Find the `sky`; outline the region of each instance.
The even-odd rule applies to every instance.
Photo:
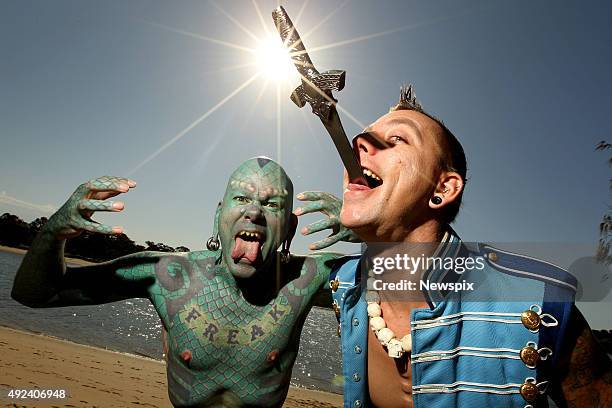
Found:
[[[296,77],[279,81],[259,72],[254,52],[258,40],[276,34],[270,13],[279,1],[72,1],[2,1],[0,17],[0,212],[10,211],[28,221],[58,209],[80,183],[101,175],[130,176],[139,186],[124,197],[125,213],[97,216],[97,220],[124,227],[129,236],[142,244],[146,240],[201,249],[211,233],[214,209],[223,194],[228,176],[243,160],[262,154],[280,162],[293,180],[296,191],[323,190],[341,197],[341,163],[328,135],[308,107],[300,109],[288,99],[292,89],[300,83]],[[598,236],[598,225],[609,204],[607,155],[593,151],[598,141],[612,138],[609,121],[612,62],[612,6],[609,2],[447,1],[280,1],[294,21],[318,69],[346,69],[346,89],[336,93],[346,133],[352,136],[384,113],[397,101],[400,84],[412,83],[424,108],[442,119],[463,144],[468,160],[468,178],[463,207],[454,227],[465,241],[575,243],[595,247]],[[292,249],[304,253],[311,239],[297,237]],[[345,243],[331,248],[341,252],[355,252],[360,248]],[[317,220],[318,216],[307,216],[300,225]]]

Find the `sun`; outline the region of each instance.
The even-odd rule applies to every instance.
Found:
[[[276,30],[270,30],[256,1],[252,1],[256,13],[266,34],[260,37],[253,32],[220,6],[213,0],[208,1],[252,41],[249,46],[220,39],[155,22],[144,20],[142,22],[166,31],[207,42],[233,50],[244,52],[247,57],[241,64],[223,67],[215,71],[208,71],[207,74],[228,72],[248,68],[254,71],[251,76],[222,98],[194,121],[182,129],[130,171],[126,175],[131,175],[153,160],[178,141],[241,92],[262,77],[266,78],[255,102],[255,106],[264,94],[270,82],[274,82],[276,90],[277,134],[277,146],[280,150],[281,131],[281,96],[284,91],[289,91],[304,80],[300,75],[292,61],[290,51],[283,43]],[[398,32],[420,26],[415,24],[361,36],[350,39],[321,45],[317,47],[307,49],[310,53],[346,45]],[[345,0],[342,4],[325,16],[321,18],[319,24],[302,36],[302,40],[307,39],[325,22],[341,9],[349,0]],[[358,128],[365,128],[364,124],[339,104],[336,104],[337,109],[355,123]],[[296,19],[296,23],[308,3],[305,0]]]
[[[284,47],[280,37],[271,35],[265,37],[259,41],[255,49],[256,65],[258,72],[267,78],[274,81],[285,81],[297,77],[297,72],[289,54],[288,49]]]

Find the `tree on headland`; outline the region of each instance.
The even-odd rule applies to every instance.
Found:
[[[31,242],[29,225],[18,217],[12,214],[5,213],[0,216],[0,244],[13,247],[21,247],[28,246]]]
[[[608,206],[608,210],[604,215],[600,224],[599,231],[600,237],[598,246],[597,259],[601,262],[607,265],[612,265],[612,210],[610,206]],[[605,141],[601,141],[596,146],[595,151],[606,151],[612,149],[612,144],[608,143]],[[608,164],[612,167],[612,155],[608,159]],[[609,189],[612,190],[612,178],[609,181]]]
[[[34,236],[41,230],[44,225],[49,220],[45,217],[39,217],[32,221],[29,225],[30,233],[34,233]]]
[[[165,244],[161,243],[155,243],[152,241],[145,241],[146,246],[147,244],[146,251],[171,252],[175,252],[175,249]]]
[[[96,261],[106,261],[130,254],[143,251],[180,252],[188,252],[189,248],[182,246],[175,248],[162,243],[155,243],[151,241],[146,241],[147,247],[137,244],[125,234],[113,235],[95,234],[84,232],[78,236],[67,241],[65,251],[67,256]],[[27,248],[31,245],[32,241],[41,230],[48,219],[44,217],[38,218],[28,224],[15,215],[9,213],[5,213],[0,216],[0,245],[21,248]]]

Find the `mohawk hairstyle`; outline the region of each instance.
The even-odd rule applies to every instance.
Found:
[[[396,110],[414,110],[419,112],[423,112],[421,104],[417,101],[412,84],[403,84],[400,88],[400,96],[398,104],[391,108],[391,111]]]
[[[418,112],[430,118],[440,126],[443,132],[444,143],[447,151],[446,157],[442,158],[440,163],[443,169],[447,171],[457,172],[461,176],[463,183],[461,191],[457,199],[452,203],[447,206],[443,217],[443,221],[449,224],[455,220],[460,208],[463,194],[467,180],[467,163],[464,151],[462,145],[454,135],[441,120],[425,111],[417,100],[415,94],[414,89],[412,84],[403,84],[400,89],[400,95],[399,102],[390,108],[390,112],[401,110],[410,110]]]

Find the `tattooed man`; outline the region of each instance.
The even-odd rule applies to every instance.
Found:
[[[287,394],[293,364],[297,355],[300,333],[316,292],[327,283],[331,261],[337,257],[331,254],[320,254],[306,257],[289,255],[288,249],[297,225],[297,218],[292,212],[293,185],[281,166],[269,159],[261,157],[247,160],[231,176],[215,217],[215,233],[207,245],[209,250],[177,254],[150,252],[138,253],[100,264],[75,268],[66,266],[63,256],[64,241],[84,231],[112,234],[121,233],[121,228],[102,225],[91,220],[94,211],[122,211],[123,202],[106,200],[126,192],[137,185],[132,180],[116,177],[101,177],[79,186],[72,196],[50,219],[32,245],[16,275],[12,296],[21,303],[33,307],[97,304],[137,297],[148,298],[153,303],[167,332],[168,356],[167,374],[170,400],[176,406],[281,406]],[[326,246],[349,235],[338,223],[339,204],[328,198],[324,201],[311,203],[299,212],[326,211],[331,218],[311,227],[311,230],[330,228],[336,233],[318,246]],[[311,201],[318,193],[305,193]]]

